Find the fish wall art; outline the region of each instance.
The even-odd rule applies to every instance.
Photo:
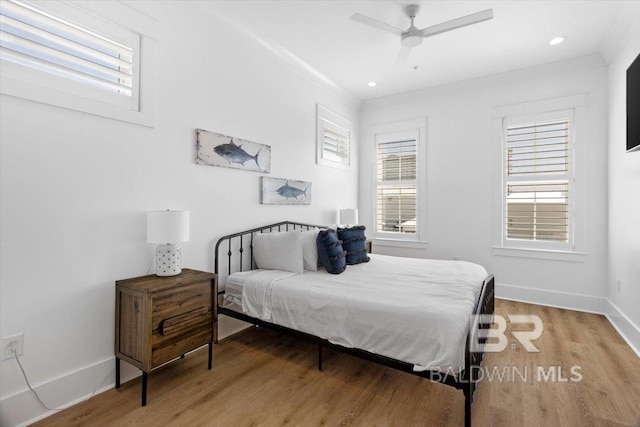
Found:
[[[270,173],[271,169],[271,148],[270,146],[248,141],[238,138],[224,135],[200,129],[196,129],[196,163],[200,164],[233,168],[266,173]]]
[[[261,177],[261,204],[289,205],[311,205],[311,182],[277,178],[265,177]]]

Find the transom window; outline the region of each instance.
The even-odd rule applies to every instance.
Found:
[[[83,27],[71,23],[27,4],[12,0],[0,2],[0,55],[1,59],[76,81],[104,90],[132,97],[133,70],[133,48]]]
[[[155,20],[125,2],[82,2],[15,0],[0,0],[0,91],[5,94],[61,107],[149,126],[153,126],[153,74]]]

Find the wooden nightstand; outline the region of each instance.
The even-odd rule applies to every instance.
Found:
[[[152,275],[116,281],[115,351],[116,363],[116,388],[120,388],[120,360],[124,360],[142,370],[142,406],[146,406],[147,374],[157,367],[176,358],[183,357],[185,353],[205,345],[209,346],[208,370],[212,365],[212,346],[215,336],[217,317],[217,278],[216,274],[187,269],[183,269],[178,276],[162,277]]]

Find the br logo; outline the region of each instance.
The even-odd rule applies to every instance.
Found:
[[[507,321],[504,316],[483,314],[481,315],[472,316],[471,325],[476,334],[472,334],[471,344],[471,352],[500,352],[506,349],[508,345],[508,338],[505,333],[507,328]],[[540,337],[543,332],[543,323],[539,316],[535,315],[507,315],[508,319],[511,324],[527,324],[532,325],[532,330],[521,330],[511,331],[511,335],[518,341],[527,352],[539,352],[539,349],[532,342]],[[496,328],[488,328],[491,324],[496,325]]]

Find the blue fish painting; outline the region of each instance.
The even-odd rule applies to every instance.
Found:
[[[252,142],[200,129],[196,129],[196,163],[206,165],[219,166],[266,173],[270,173],[271,165],[271,147],[267,145]]]
[[[311,204],[311,183],[309,182],[267,177],[262,177],[262,195],[261,204],[276,204],[281,205],[290,204],[307,205]]]
[[[236,145],[234,143],[233,138],[231,138],[230,143],[218,145],[213,148],[214,152],[229,162],[229,164],[234,163],[238,163],[244,166],[244,163],[249,160],[254,160],[258,168],[260,167],[258,160],[259,151],[255,156],[252,156],[242,149],[242,146]]]
[[[277,193],[282,197],[286,199],[292,198],[296,199],[302,196],[302,197],[307,198],[307,186],[305,186],[304,190],[293,187],[289,185],[289,181],[286,181],[285,185],[277,189]]]

